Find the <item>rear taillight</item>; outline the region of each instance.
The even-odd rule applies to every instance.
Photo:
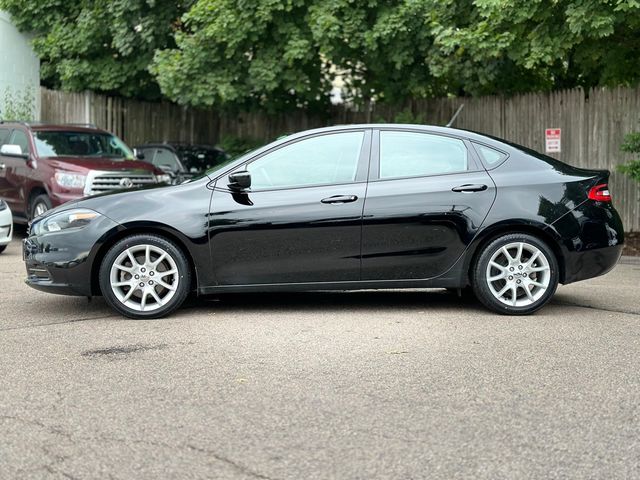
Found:
[[[600,184],[591,188],[588,194],[588,198],[595,201],[604,202],[611,202],[611,196],[609,191],[608,184]]]

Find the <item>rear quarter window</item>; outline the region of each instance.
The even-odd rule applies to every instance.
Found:
[[[478,144],[474,142],[473,144],[476,150],[483,161],[487,167],[491,167],[496,166],[506,159],[508,155],[505,153],[500,151],[484,145]]]

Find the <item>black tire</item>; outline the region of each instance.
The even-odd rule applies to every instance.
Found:
[[[0,254],[1,254],[6,250],[7,246],[8,245],[3,245],[1,246],[0,247]]]
[[[130,318],[137,319],[149,319],[167,316],[181,306],[189,294],[191,285],[191,272],[189,262],[181,249],[171,241],[159,235],[141,234],[124,238],[111,247],[103,259],[99,273],[99,282],[101,291],[108,305],[118,312]],[[132,308],[121,301],[116,294],[111,284],[111,270],[118,257],[129,249],[141,245],[149,245],[166,252],[174,263],[177,271],[175,286],[175,291],[167,303],[150,311],[143,311]],[[164,290],[156,280],[155,289]],[[141,278],[142,281],[153,280],[154,277]],[[155,306],[159,304],[154,301]],[[138,287],[134,287],[139,291]]]
[[[546,243],[533,235],[516,233],[517,234],[507,234],[492,241],[482,248],[472,269],[471,276],[473,289],[479,301],[489,309],[500,314],[519,315],[525,315],[533,313],[541,308],[549,301],[556,291],[559,280],[559,271],[556,256]],[[544,275],[548,272],[548,285],[541,295],[528,305],[518,306],[509,305],[498,299],[489,286],[488,273],[488,268],[491,258],[507,245],[520,242],[530,245],[536,248],[547,258],[548,268],[545,273],[529,273],[529,281],[539,279],[538,275]],[[516,301],[527,301],[523,295],[528,295],[521,283],[518,287]],[[512,278],[507,271],[504,281],[506,287],[507,278]],[[522,275],[516,267],[514,275]],[[531,285],[531,289],[536,288]],[[520,280],[524,282],[525,278]]]
[[[30,219],[37,217],[36,213],[40,207],[43,209],[41,212],[42,213],[52,208],[52,204],[50,198],[45,194],[40,194],[32,199],[29,211]]]

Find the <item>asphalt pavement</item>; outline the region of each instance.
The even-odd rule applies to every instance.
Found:
[[[491,314],[475,301],[462,300],[441,290],[295,294],[236,295],[193,301],[166,320],[130,321],[111,312],[103,301],[50,295],[31,290],[22,282],[25,275],[17,240],[0,257],[0,479],[117,479],[531,479],[640,478],[640,261],[630,258],[606,276],[560,288],[552,303],[533,316],[513,317]]]

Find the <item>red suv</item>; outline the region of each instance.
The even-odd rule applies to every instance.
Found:
[[[131,149],[113,134],[89,125],[61,125],[33,124],[18,122],[0,122],[0,199],[5,200],[13,212],[15,221],[23,223],[60,204],[87,196],[119,189],[136,188],[169,180],[166,174],[148,163],[136,160]]]

